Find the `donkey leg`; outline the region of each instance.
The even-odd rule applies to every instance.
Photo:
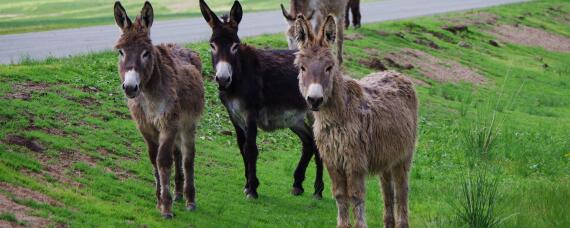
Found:
[[[337,56],[339,65],[342,65],[343,61],[343,49],[344,35],[344,31],[343,22],[344,18],[343,16],[339,16],[338,15],[337,20],[339,20],[337,24],[337,34],[338,34],[336,39],[337,49]]]
[[[352,2],[351,10],[353,18],[353,24],[354,28],[360,28],[361,26],[361,21],[360,4],[360,0],[351,0]]]
[[[322,193],[324,189],[323,174],[323,163],[321,158],[320,153],[317,148],[313,141],[315,157],[316,169],[316,177],[314,185],[315,192],[314,193],[314,198],[317,199],[322,199]]]
[[[290,128],[300,139],[302,142],[302,154],[298,164],[294,173],[294,179],[293,188],[291,192],[294,195],[301,195],[304,191],[302,184],[305,178],[306,170],[309,163],[314,152],[313,147],[314,142],[313,141],[312,133],[309,131],[304,122],[301,122],[296,125]]]
[[[247,122],[246,134],[244,148],[244,153],[246,157],[247,165],[248,178],[247,179],[247,188],[246,197],[250,199],[257,199],[258,197],[257,189],[259,185],[259,181],[256,175],[256,165],[258,154],[258,149],[256,143],[257,132],[257,128],[256,119],[250,117]]]
[[[186,199],[186,210],[192,211],[196,209],[195,193],[194,176],[195,147],[195,131],[196,127],[194,125],[187,129],[181,132],[181,144],[183,164],[184,176],[184,195]]]
[[[157,200],[157,208],[159,208],[161,202],[160,199],[160,179],[158,173],[157,161],[158,147],[158,139],[157,141],[158,132],[152,129],[139,126],[139,129],[143,136],[147,145],[148,152],[149,158],[153,167],[153,174],[155,178],[155,193]]]
[[[174,201],[179,201],[183,200],[184,175],[182,165],[182,157],[181,150],[178,146],[176,147],[175,148],[174,155],[175,175],[175,196]]]
[[[240,152],[244,165],[244,175],[246,180],[245,183],[243,192],[246,193],[249,191],[248,188],[248,173],[247,160],[246,158],[244,144],[245,146],[245,133],[242,129],[241,127],[240,127],[232,121],[233,124],[235,129],[236,134],[236,138]]]
[[[392,173],[387,169],[380,177],[384,203],[384,212],[383,219],[385,228],[394,228],[395,224],[394,215],[394,207],[395,199],[393,182],[392,177]]]
[[[345,28],[348,29],[350,25],[349,10],[351,9],[352,5],[353,4],[351,4],[353,0],[350,0],[347,2],[347,6],[345,8]]]
[[[401,228],[405,228],[409,227],[408,220],[408,189],[409,191],[408,182],[408,175],[410,166],[410,162],[404,162],[401,164],[396,166],[393,170],[393,174],[395,190],[395,197],[396,201],[397,213],[396,227]]]
[[[334,167],[327,163],[327,169],[331,178],[332,182],[332,189],[333,195],[336,201],[337,211],[337,228],[350,228],[349,209],[350,201],[349,203],[347,184],[347,180],[346,176]]]
[[[166,130],[160,132],[159,139],[159,144],[157,160],[158,168],[159,172],[161,190],[160,194],[161,202],[160,209],[163,217],[169,219],[173,217],[171,209],[172,205],[172,199],[169,188],[170,184],[170,179],[171,171],[173,160],[173,155],[175,144],[176,131],[172,130]]]
[[[363,228],[367,227],[365,216],[365,193],[366,189],[365,184],[365,180],[366,174],[363,172],[352,172],[348,174],[347,182],[348,192],[353,208],[353,212],[355,216],[356,221],[354,226],[358,228]]]

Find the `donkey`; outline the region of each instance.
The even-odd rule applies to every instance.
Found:
[[[349,0],[291,0],[290,5],[290,9],[289,13],[281,3],[282,13],[288,24],[288,28],[286,33],[289,49],[293,50],[298,47],[294,32],[294,24],[296,16],[300,14],[308,18],[308,20],[312,21],[315,30],[320,27],[325,17],[330,14],[333,14],[338,23],[337,30],[338,35],[340,38],[336,40],[337,49],[336,52],[339,64],[342,64],[343,60],[343,55],[344,30],[343,23],[345,10]]]
[[[297,79],[298,69],[293,65],[294,57],[294,51],[288,50],[260,50],[242,43],[238,36],[238,26],[242,18],[242,8],[239,2],[235,1],[231,9],[229,17],[226,15],[220,20],[204,1],[200,0],[200,8],[204,18],[212,29],[212,35],[210,39],[212,63],[215,70],[215,79],[219,88],[219,97],[227,110],[231,121],[235,129],[238,145],[243,158],[246,182],[244,192],[248,198],[257,199],[258,194],[257,190],[259,183],[256,173],[256,164],[258,153],[258,149],[256,144],[257,128],[268,131],[285,128],[292,130],[302,141],[302,155],[294,174],[294,179],[292,195],[301,195],[304,191],[302,186],[305,176],[305,172],[313,154],[315,155],[316,171],[316,177],[314,185],[314,198],[321,198],[324,185],[322,178],[323,166],[314,139],[311,128],[305,121],[308,111],[308,106],[299,91]]]
[[[360,0],[349,0],[349,1],[346,8],[345,15],[345,28],[348,29],[350,25],[349,10],[352,14],[353,24],[354,28],[360,28],[361,26],[361,21],[360,4]]]
[[[357,227],[366,227],[364,203],[366,186],[365,181],[367,175],[371,174],[380,176],[384,200],[384,227],[394,227],[394,208],[396,208],[396,227],[408,227],[408,177],[415,148],[418,104],[414,89],[410,80],[396,72],[384,72],[364,78],[358,81],[342,76],[339,65],[333,55],[330,48],[336,37],[334,16],[328,16],[318,35],[313,33],[310,24],[303,16],[299,16],[295,23],[296,36],[300,50],[297,54],[295,64],[300,68],[299,79],[299,86],[314,115],[315,120],[313,128],[317,145],[331,178],[338,211],[337,227],[350,227],[349,208],[352,203]]]
[[[204,92],[201,71],[201,61],[197,53],[173,44],[165,44],[153,46],[150,37],[150,31],[153,21],[153,8],[147,0],[140,14],[133,24],[121,4],[118,0],[114,6],[114,14],[117,25],[121,28],[122,33],[115,47],[119,53],[118,67],[123,90],[128,100],[128,106],[132,116],[148,147],[149,156],[154,169],[156,185],[157,208],[159,208],[164,218],[172,218],[172,200],[169,188],[172,163],[174,158],[176,169],[175,181],[177,199],[181,199],[182,193],[186,199],[186,210],[194,210],[196,206],[195,197],[194,174],[195,140],[196,126],[202,114],[204,107]],[[182,167],[184,173],[182,177]]]

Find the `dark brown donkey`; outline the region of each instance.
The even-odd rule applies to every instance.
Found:
[[[146,142],[156,181],[156,196],[158,200],[157,206],[165,218],[171,218],[173,215],[171,210],[172,200],[169,189],[171,169],[174,157],[176,168],[176,197],[181,199],[182,191],[186,200],[186,209],[195,210],[194,164],[195,148],[195,136],[196,126],[204,108],[204,96],[202,76],[200,72],[201,62],[197,54],[190,50],[181,48],[172,44],[153,46],[150,37],[150,28],[153,22],[153,9],[149,2],[145,3],[140,15],[133,24],[120,2],[116,2],[114,8],[115,19],[118,26],[122,29],[122,33],[115,47],[119,53],[119,71],[123,89],[128,99],[128,105],[130,112]],[[182,166],[184,174],[182,178],[181,171]]]
[[[352,13],[352,21],[354,28],[360,28],[361,26],[361,21],[360,4],[360,0],[349,0],[349,1],[346,8],[345,15],[345,26],[348,30],[350,23],[349,12]]]
[[[258,127],[267,131],[284,128],[289,128],[301,139],[303,146],[302,155],[294,174],[294,181],[292,194],[297,195],[303,193],[302,183],[305,177],[306,168],[314,153],[317,173],[314,186],[315,190],[314,195],[317,199],[322,197],[323,185],[322,175],[323,169],[322,163],[315,144],[311,128],[305,121],[308,109],[307,105],[300,93],[297,80],[298,70],[293,64],[294,58],[294,51],[286,50],[259,50],[253,47],[241,43],[238,34],[238,25],[242,18],[242,9],[239,2],[235,1],[229,17],[225,16],[221,20],[210,9],[204,1],[200,0],[200,7],[203,16],[213,30],[210,40],[212,60],[216,72],[215,79],[219,86],[219,97],[227,110],[236,132],[238,145],[244,161],[246,182],[244,190],[248,198],[258,198],[257,190],[259,183],[256,173],[256,164],[258,153],[256,141]]]

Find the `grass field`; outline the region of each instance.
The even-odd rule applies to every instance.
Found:
[[[7,34],[42,31],[67,28],[74,28],[86,26],[114,24],[113,9],[113,1],[107,0],[21,0],[17,1],[7,0],[0,0],[0,34]],[[160,20],[193,17],[200,15],[198,0],[163,0],[159,1],[151,1],[156,15],[156,20]],[[241,0],[245,12],[272,10],[279,9],[279,4],[283,3],[287,7],[290,0]],[[134,17],[141,9],[144,1],[140,0],[121,0],[122,4],[130,14],[129,16]],[[209,0],[207,2],[212,9],[221,11],[228,12],[233,3],[233,0]],[[379,1],[377,0],[365,0],[362,2]]]
[[[116,53],[109,52],[69,58],[0,66],[0,181],[47,195],[58,203],[43,203],[23,197],[0,186],[0,195],[29,208],[28,215],[49,220],[54,224],[67,224],[73,227],[82,226],[219,227],[333,227],[336,223],[336,208],[330,192],[330,180],[326,174],[324,200],[312,200],[311,193],[296,197],[289,194],[293,171],[300,155],[300,143],[289,130],[262,134],[258,140],[260,148],[258,172],[261,184],[259,189],[260,197],[257,201],[246,200],[242,192],[243,178],[242,161],[234,139],[227,131],[233,131],[226,113],[217,98],[207,43],[187,45],[200,53],[205,66],[207,110],[199,128],[196,160],[197,212],[184,212],[183,203],[175,203],[174,210],[176,217],[166,222],[155,207],[151,166],[146,155],[144,143],[128,113],[126,102],[119,85]],[[504,6],[482,10],[367,25],[356,31],[348,31],[353,40],[346,41],[346,72],[357,78],[375,71],[362,62],[371,60],[370,53],[378,52],[381,57],[405,48],[416,49],[440,59],[455,61],[483,75],[486,80],[481,84],[440,82],[426,77],[418,67],[391,67],[424,82],[417,89],[421,104],[419,140],[410,179],[410,222],[412,227],[482,227],[498,222],[500,227],[570,227],[568,208],[570,199],[570,52],[548,51],[542,48],[499,42],[499,48],[488,43],[496,38],[486,32],[494,26],[489,24],[470,25],[468,30],[455,34],[440,28],[456,19],[482,11],[499,17],[495,24],[518,24],[540,29],[570,39],[570,27],[565,19],[570,13],[570,3],[551,0]],[[370,228],[382,225],[382,202],[377,179],[371,177],[368,182],[367,217]],[[281,34],[246,39],[247,43],[261,47],[286,48]],[[9,138],[17,136],[41,144],[46,151],[34,152],[25,147],[9,144]],[[27,224],[13,212],[0,213],[0,221],[12,224]],[[315,170],[311,164],[304,186],[307,192],[311,191]],[[110,11],[98,14],[102,23]],[[484,206],[471,205],[467,199]]]

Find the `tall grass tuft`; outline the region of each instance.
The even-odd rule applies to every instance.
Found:
[[[501,196],[498,191],[496,179],[492,179],[484,174],[479,174],[477,175],[469,175],[464,179],[461,190],[461,195],[458,200],[455,211],[459,222],[471,228],[487,228],[494,227],[505,221],[508,217],[501,219],[498,210],[498,204]]]
[[[499,133],[498,131],[496,119],[496,112],[494,112],[490,120],[480,120],[471,126],[470,128],[463,131],[463,138],[464,144],[466,148],[467,157],[483,158],[486,159],[490,158],[492,149],[496,146],[497,138]]]

